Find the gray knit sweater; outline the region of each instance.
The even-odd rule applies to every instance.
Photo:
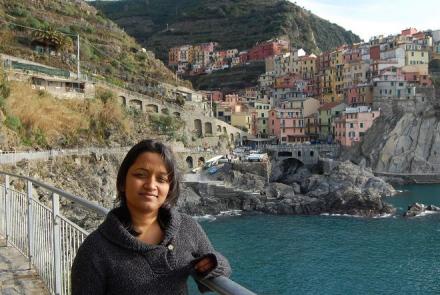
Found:
[[[118,208],[111,211],[98,229],[90,234],[80,247],[73,263],[71,277],[73,295],[86,294],[104,294],[133,295],[140,294],[163,295],[188,294],[186,282],[190,274],[194,274],[194,264],[202,258],[208,255],[212,256],[216,262],[216,266],[209,274],[204,274],[205,278],[215,277],[221,275],[229,276],[231,271],[228,261],[220,254],[214,250],[200,225],[187,215],[181,214],[174,210],[161,210],[160,218],[165,230],[165,239],[158,245],[149,245],[135,238],[120,221],[115,213]],[[199,284],[200,291],[208,290]]]

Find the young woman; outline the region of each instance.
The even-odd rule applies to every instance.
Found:
[[[73,295],[84,294],[116,294],[120,295],[153,294],[161,295],[187,294],[187,280],[190,275],[197,275],[207,278],[230,274],[229,262],[220,254],[214,250],[201,227],[189,216],[179,213],[174,209],[179,195],[179,184],[176,164],[171,150],[161,143],[153,140],[145,140],[137,144],[128,152],[119,169],[117,179],[119,206],[111,211],[98,229],[89,235],[79,249],[73,264],[71,279]],[[198,285],[201,291],[208,291],[204,286]]]

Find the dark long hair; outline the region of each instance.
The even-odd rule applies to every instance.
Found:
[[[168,173],[168,177],[170,184],[170,188],[165,202],[162,206],[165,208],[170,208],[176,206],[180,190],[179,181],[179,177],[175,158],[170,148],[158,141],[154,140],[143,140],[130,149],[124,159],[118,171],[116,186],[117,186],[117,201],[119,201],[119,206],[126,208],[125,183],[129,168],[134,164],[139,155],[145,152],[149,152],[158,153],[162,158]]]

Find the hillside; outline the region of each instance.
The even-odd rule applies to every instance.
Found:
[[[146,85],[156,85],[157,81],[175,84],[176,80],[172,72],[167,69],[162,62],[155,58],[153,53],[142,50],[140,45],[113,22],[102,15],[93,7],[81,0],[68,1],[64,0],[53,0],[49,1],[37,0],[0,0],[0,52],[76,72],[77,35],[80,34],[80,56],[82,73],[122,86],[123,85],[135,90]],[[177,84],[189,86],[188,82],[178,80]],[[36,45],[40,46],[38,53]]]
[[[253,62],[248,65],[235,67],[234,68],[216,71],[208,75],[191,76],[187,77],[191,82],[194,88],[202,90],[217,90],[219,89],[227,93],[233,92],[243,88],[255,86],[258,82],[258,79],[261,74],[265,72],[265,62]]]
[[[251,48],[255,43],[277,37],[288,37],[293,47],[302,48],[309,52],[318,52],[331,49],[345,43],[360,42],[359,37],[337,25],[324,20],[292,3],[284,0],[227,0],[223,1],[207,0],[125,0],[121,1],[96,1],[91,3],[106,15],[117,23],[149,50],[153,50],[160,59],[166,62],[169,47],[190,43],[198,43],[210,41],[217,41],[222,48],[236,48],[240,50]]]

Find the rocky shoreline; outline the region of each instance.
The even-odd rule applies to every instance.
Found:
[[[374,176],[371,170],[356,165],[348,161],[340,162],[327,159],[312,171],[304,167],[288,165],[288,169],[273,162],[271,177],[268,185],[265,164],[261,163],[225,164],[212,179],[214,183],[195,182],[182,184],[182,192],[178,203],[179,211],[193,215],[202,216],[207,214],[216,215],[226,211],[239,210],[248,213],[311,215],[330,214],[345,214],[369,217],[374,217],[394,213],[394,208],[384,202],[382,197],[392,195],[396,192],[393,187],[380,178]],[[115,185],[117,169],[123,155],[110,155],[98,156],[94,155],[89,157],[68,157],[56,159],[47,162],[31,161],[22,161],[13,166],[4,166],[3,170],[18,174],[27,175],[97,203],[107,208],[114,208],[116,192]],[[61,210],[65,216],[88,229],[95,227],[103,219],[76,206],[68,200],[61,199]],[[34,190],[34,197],[44,203],[50,203],[48,193],[37,187]],[[24,184],[14,180],[12,185],[19,190],[25,190]]]
[[[428,205],[417,203],[413,203],[415,204],[410,205],[407,210],[404,214],[403,216],[406,217],[414,217],[423,216],[429,214],[440,213],[440,207],[439,207],[432,205]]]
[[[257,163],[225,164],[215,180],[222,180],[229,184],[229,188],[219,189],[217,185],[194,183],[189,183],[185,185],[179,205],[181,210],[193,215],[218,214],[222,211],[233,210],[241,210],[245,212],[261,212],[271,214],[317,215],[322,214],[344,214],[368,217],[372,217],[395,213],[395,209],[390,205],[385,203],[382,198],[397,193],[392,186],[379,177],[375,177],[371,170],[360,167],[348,161],[342,162],[327,160],[320,164],[326,167],[324,173],[314,174],[306,167],[296,167],[287,172],[272,174],[271,182],[267,185],[267,177],[262,176]],[[275,163],[271,171],[280,171],[284,169]],[[331,165],[326,161],[331,161]]]

